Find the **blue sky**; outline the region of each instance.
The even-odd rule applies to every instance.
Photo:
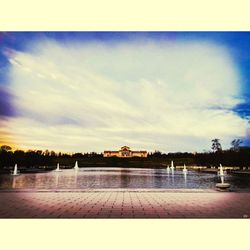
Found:
[[[126,144],[136,149],[159,150],[167,152],[180,151],[198,151],[209,150],[211,138],[220,138],[224,148],[229,148],[231,139],[242,138],[245,145],[249,145],[250,75],[249,71],[250,49],[250,33],[246,32],[9,32],[0,33],[0,131],[3,136],[0,143],[7,143],[19,148],[46,148],[63,151],[101,151],[107,149],[115,149]]]

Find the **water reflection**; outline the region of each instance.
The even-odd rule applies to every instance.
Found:
[[[127,188],[129,187],[130,179],[130,173],[131,171],[123,169],[121,169],[120,172],[120,184],[121,188]]]
[[[184,180],[184,186],[187,187],[187,172],[183,172]]]
[[[174,176],[175,178],[174,173],[174,169],[172,169],[171,174],[171,185],[174,186],[175,181]]]
[[[167,176],[168,182],[170,179],[170,173],[168,171]]]
[[[15,189],[16,187],[16,178],[14,176],[12,179],[12,188]]]
[[[79,187],[78,186],[77,183],[78,185],[78,170],[75,170],[74,173],[74,180],[75,188]]]
[[[151,176],[152,181],[154,186],[157,188],[159,188],[164,185],[164,182],[166,182],[166,177],[164,172],[164,176],[161,172],[160,170],[160,173],[158,169],[155,169],[154,171],[154,175]]]
[[[55,172],[55,187],[58,188],[59,180],[59,175],[61,175],[57,172]]]

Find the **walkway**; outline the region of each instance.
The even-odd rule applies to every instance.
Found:
[[[30,190],[14,191],[0,191],[0,218],[246,218],[250,217],[250,193],[220,192],[209,190],[170,190],[107,190],[53,190],[55,191],[48,190],[34,191]]]

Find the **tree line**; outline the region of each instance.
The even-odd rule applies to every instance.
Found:
[[[20,166],[30,167],[47,166],[55,165],[56,162],[60,162],[72,165],[76,160],[80,160],[83,163],[95,165],[96,164],[107,164],[111,165],[126,160],[128,164],[131,161],[146,165],[145,164],[149,166],[155,163],[161,164],[168,163],[173,160],[178,164],[180,164],[206,166],[218,166],[222,164],[226,166],[238,166],[242,168],[250,165],[250,147],[246,147],[241,146],[242,142],[239,138],[232,141],[230,149],[223,150],[219,139],[216,138],[210,141],[212,142],[211,149],[209,152],[197,153],[182,152],[170,153],[164,153],[157,151],[149,153],[147,158],[119,159],[117,157],[107,158],[103,158],[103,154],[94,152],[86,153],[71,153],[73,154],[44,150],[46,151],[38,150],[29,150],[25,151],[21,150],[15,150],[13,151],[11,147],[7,145],[2,145],[0,148],[0,168],[11,166],[17,163]]]

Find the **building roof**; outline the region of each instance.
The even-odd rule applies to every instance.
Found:
[[[130,147],[126,146],[122,146],[124,147],[120,147],[122,148],[118,151],[105,150],[104,153],[118,153],[122,151],[129,151],[133,153],[146,153],[148,152],[144,150],[142,151],[134,151],[130,150]]]

